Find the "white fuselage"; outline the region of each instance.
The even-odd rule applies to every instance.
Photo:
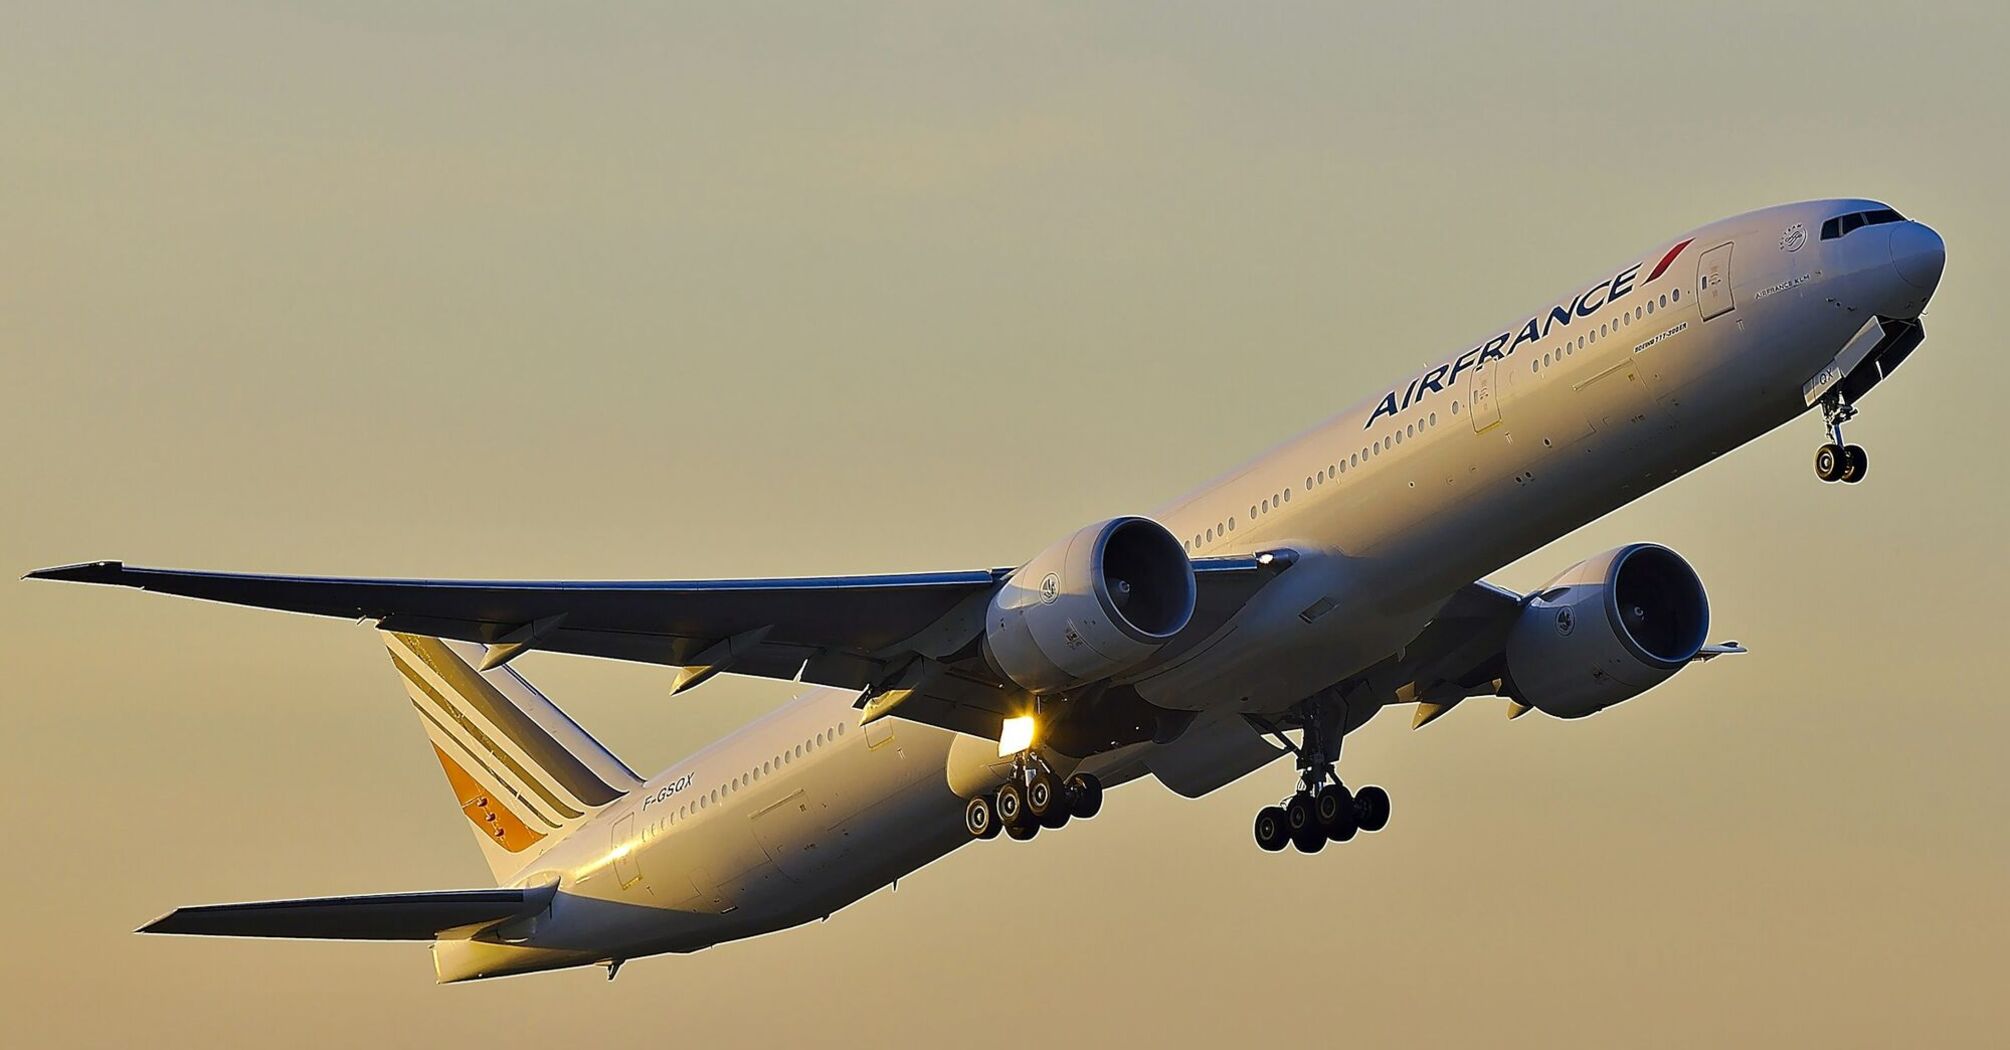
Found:
[[[1154,706],[1199,712],[1193,733],[1221,714],[1277,712],[1383,659],[1413,638],[1452,592],[1567,532],[1806,412],[1802,388],[1872,316],[1916,317],[1926,298],[1893,270],[1891,226],[1818,241],[1823,219],[1869,202],[1829,200],[1765,209],[1704,227],[1598,273],[1469,345],[1155,513],[1195,557],[1289,548],[1300,558],[1213,637],[1128,680]],[[436,948],[442,979],[700,948],[822,917],[967,842],[953,765],[995,757],[995,744],[891,717],[861,728],[853,691],[818,688],[648,781],[542,857],[519,882],[562,884],[552,911],[496,942],[442,941]],[[1083,766],[1118,781],[1141,773],[1153,744],[1090,759]]]

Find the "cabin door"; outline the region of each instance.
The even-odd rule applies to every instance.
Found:
[[[1706,321],[1735,310],[1730,270],[1733,247],[1733,243],[1726,243],[1703,253],[1699,261],[1698,294],[1702,318]]]
[[[1468,394],[1469,414],[1475,432],[1483,432],[1500,423],[1501,419],[1496,380],[1500,358],[1485,358],[1469,371],[1469,390]]]
[[[613,823],[611,849],[612,865],[618,884],[626,889],[640,878],[639,857],[635,854],[641,844],[634,839],[635,815],[631,813],[621,817]]]

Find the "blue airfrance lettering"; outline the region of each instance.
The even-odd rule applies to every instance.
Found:
[[[1606,306],[1631,292],[1642,266],[1637,263],[1621,271],[1610,280],[1600,281],[1572,299],[1531,318],[1517,331],[1503,332],[1482,345],[1466,351],[1450,362],[1435,366],[1399,390],[1392,390],[1384,396],[1370,416],[1364,429],[1385,416],[1394,416],[1433,395],[1455,388],[1461,373],[1493,360],[1504,360],[1523,344],[1548,338],[1556,326],[1569,326],[1575,318],[1590,318]]]

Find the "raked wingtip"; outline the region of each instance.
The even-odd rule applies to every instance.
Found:
[[[62,582],[119,583],[125,567],[121,561],[112,560],[78,563],[34,570],[26,574],[22,579],[31,580],[52,580]]]

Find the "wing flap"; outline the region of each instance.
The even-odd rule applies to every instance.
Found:
[[[554,895],[556,886],[538,888],[437,891],[269,901],[182,907],[137,930],[142,933],[308,939],[431,941],[444,931],[498,922],[544,910]]]

